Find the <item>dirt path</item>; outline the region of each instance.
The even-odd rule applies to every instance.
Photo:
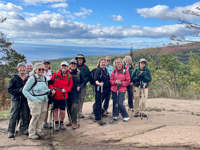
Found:
[[[0,149],[12,150],[12,149],[16,150],[16,148],[21,150],[25,149],[32,150],[38,149],[39,150],[60,150],[64,149],[77,150],[93,150],[97,149],[100,150],[105,149],[114,150],[128,149],[141,150],[145,149],[152,150],[177,150],[200,149],[200,117],[196,115],[200,114],[200,101],[181,100],[165,99],[148,99],[147,105],[148,109],[149,119],[144,118],[143,120],[133,117],[133,113],[129,111],[130,119],[128,122],[123,122],[121,116],[116,124],[110,124],[112,117],[111,113],[112,105],[112,100],[110,104],[108,117],[102,119],[108,123],[104,127],[100,126],[90,118],[91,109],[93,103],[89,102],[84,104],[83,110],[86,118],[81,119],[81,127],[76,130],[72,130],[70,126],[64,131],[60,131],[53,134],[51,140],[48,135],[47,138],[34,141],[29,139],[23,135],[17,136],[15,140],[7,138],[6,129],[8,125],[8,120],[0,121]],[[128,105],[126,101],[124,105]],[[66,117],[65,122],[68,121]]]

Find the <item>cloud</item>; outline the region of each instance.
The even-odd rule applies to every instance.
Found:
[[[28,16],[32,16],[32,17],[36,15],[36,13],[32,13],[24,12],[22,13]]]
[[[14,11],[22,11],[23,9],[21,6],[17,6],[11,3],[7,3],[5,6],[4,4],[0,3],[0,10]]]
[[[87,9],[82,7],[80,10],[82,11],[80,12],[74,13],[72,14],[78,17],[82,17],[82,19],[86,19],[87,18],[86,15],[90,15],[94,12],[90,9]]]
[[[64,8],[68,7],[68,4],[66,3],[59,3],[55,4],[52,4],[51,7],[54,8]]]
[[[185,18],[187,20],[191,21],[195,21],[200,20],[200,17],[193,15],[188,15],[183,13],[182,11],[186,10],[190,10],[197,11],[196,8],[197,7],[199,7],[200,3],[200,2],[195,2],[197,3],[183,7],[175,7],[174,9],[170,9],[169,6],[163,5],[157,5],[151,8],[145,8],[137,9],[137,13],[139,13],[142,17],[147,18],[157,18],[161,19],[165,21],[170,20],[176,20],[180,18]]]
[[[113,15],[109,16],[111,17],[113,21],[123,22],[124,20],[121,15]]]
[[[60,14],[56,13],[52,13],[47,10],[38,14],[24,18],[16,12],[8,12],[2,11],[1,14],[5,14],[10,17],[4,23],[0,24],[0,28],[3,29],[3,33],[11,39],[18,42],[22,42],[29,43],[34,42],[42,44],[52,43],[59,44],[83,45],[103,46],[107,46],[109,45],[125,47],[131,44],[135,44],[128,41],[122,39],[137,37],[146,38],[153,38],[158,40],[160,38],[164,38],[168,37],[172,35],[181,36],[185,36],[190,35],[190,30],[186,29],[183,25],[168,25],[157,27],[151,27],[129,26],[104,26],[100,24],[92,25],[81,22],[70,21]],[[142,41],[142,42],[143,44],[146,42]]]
[[[14,11],[8,12],[4,11],[0,11],[0,13],[1,15],[9,20],[11,19],[12,20],[24,20],[24,17],[20,14],[18,14],[18,13]]]
[[[24,0],[25,4],[30,5],[35,5],[45,3],[56,3],[61,2],[65,2],[68,0]]]
[[[66,11],[65,9],[59,8],[58,11],[60,13],[66,14],[70,14],[70,11]]]
[[[65,16],[68,18],[72,18],[70,19],[75,20],[75,17],[72,15],[70,14]]]

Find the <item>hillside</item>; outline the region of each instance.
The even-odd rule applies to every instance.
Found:
[[[88,55],[90,56],[85,56],[86,60],[86,64],[87,64],[90,70],[91,70],[96,67],[97,63],[100,58],[104,58],[108,55]],[[50,60],[51,64],[51,69],[54,71],[59,70],[61,62],[63,61],[67,61],[69,63],[71,59],[73,59],[76,57],[66,57],[68,58],[64,58],[54,59]],[[32,62],[35,63],[39,61],[37,61]],[[113,57],[113,55],[109,55],[112,57]]]

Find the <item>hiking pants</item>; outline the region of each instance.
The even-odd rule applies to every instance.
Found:
[[[133,86],[128,85],[127,87],[128,99],[128,104],[129,108],[133,108]]]
[[[109,106],[110,97],[111,93],[111,89],[110,88],[106,88],[107,91],[108,89],[107,93],[109,94],[105,95],[105,102],[104,99],[103,99],[102,103],[104,100],[103,108],[103,112],[107,110]],[[95,109],[95,103],[94,101],[93,108],[93,112]]]
[[[118,93],[118,103],[117,100],[117,93],[116,93],[112,91],[113,106],[113,117],[117,117],[119,116],[119,112],[120,112],[123,118],[129,117],[129,116],[124,105],[123,106],[123,102],[125,99],[125,92],[122,92]],[[118,104],[118,107],[115,105]]]
[[[46,116],[47,110],[48,101],[47,103],[44,99],[42,102],[43,103],[41,103],[36,100],[28,100],[28,105],[30,109],[31,116],[32,116],[29,126],[29,136],[31,136],[35,134],[36,133],[40,133],[41,131],[43,122]]]
[[[10,131],[14,133],[15,131],[16,123],[18,119],[19,115],[20,112],[20,128],[19,126],[20,131],[24,131],[27,130],[29,123],[29,109],[28,105],[27,100],[21,100],[21,111],[20,108],[20,101],[13,101],[12,99],[11,104],[10,118],[9,120],[8,131]]]
[[[103,113],[102,107],[102,103],[110,93],[110,88],[103,88],[103,93],[101,93],[101,89],[99,87],[99,90],[95,89],[95,103],[93,107],[94,107],[95,120],[101,120],[101,113]]]
[[[82,109],[85,98],[86,94],[86,87],[84,87],[81,91],[80,95],[79,93],[79,98],[78,107],[79,115],[82,115]]]
[[[76,103],[72,103],[72,102],[69,98],[67,101],[67,105],[69,113],[68,114],[68,118],[70,118],[69,115],[71,116],[72,123],[73,122],[77,123],[77,119],[78,109],[78,104]],[[70,119],[69,120],[70,122]]]
[[[142,92],[143,90],[137,87],[134,87],[133,92],[134,90],[134,99],[135,97],[134,104],[134,111],[136,112],[140,112],[141,108],[141,104],[142,102],[142,112],[144,112],[146,107],[146,105],[145,107],[146,101],[148,97],[148,89],[144,89],[144,93]],[[141,96],[141,102],[140,100],[140,94]]]

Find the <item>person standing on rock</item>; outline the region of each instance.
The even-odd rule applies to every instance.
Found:
[[[73,58],[70,62],[70,67],[69,71],[73,78],[73,85],[71,90],[68,95],[67,105],[69,109],[69,115],[68,113],[69,122],[65,125],[67,126],[71,126],[72,124],[73,129],[76,129],[77,127],[77,119],[78,109],[78,105],[79,95],[81,91],[84,86],[84,78],[80,70],[78,69],[77,68],[77,61],[74,59]],[[70,119],[71,116],[71,121]]]
[[[106,68],[106,59],[102,58],[98,61],[97,68],[94,74],[95,90],[95,103],[94,108],[95,120],[99,123],[97,124],[103,125],[102,118],[101,118],[103,113],[102,108],[102,101],[103,103],[104,99],[108,99],[109,96],[110,98],[110,79],[109,74]],[[103,88],[103,93],[101,92],[101,88]]]
[[[53,108],[55,124],[55,131],[59,131],[59,129],[63,130],[67,129],[64,126],[65,111],[66,103],[68,98],[68,94],[71,90],[73,85],[73,80],[69,70],[68,69],[68,63],[64,61],[61,64],[60,69],[58,72],[54,72],[54,73],[50,80],[53,82],[53,83],[49,85],[50,90],[51,89],[55,89],[56,90],[56,94],[54,96],[54,108]],[[60,114],[58,118],[58,111],[60,108]],[[59,125],[59,119],[60,121],[60,128]]]
[[[78,63],[77,62],[77,67],[81,72],[84,78],[84,87],[83,87],[79,96],[78,109],[79,110],[78,114],[80,118],[84,118],[84,115],[82,113],[82,109],[86,94],[86,85],[89,80],[89,77],[90,71],[88,67],[85,63],[86,62],[85,58],[83,54],[78,54],[77,57],[74,58],[76,59]]]
[[[147,98],[148,98],[148,87],[149,83],[152,79],[150,70],[149,69],[146,65],[146,60],[144,59],[140,59],[139,64],[133,72],[131,76],[131,82],[133,82],[134,92],[134,106],[135,112],[134,116],[137,117],[138,117],[140,109],[140,105],[139,107],[140,101],[140,95],[142,98],[141,97],[142,102],[142,114],[140,114],[144,117],[148,117],[147,116],[144,111],[145,111],[146,106],[145,106]],[[141,92],[143,88],[144,88],[144,91],[142,94]],[[143,86],[144,83],[147,85],[144,87]]]
[[[29,126],[29,138],[35,140],[39,138],[39,137],[43,137],[46,135],[45,133],[41,131],[43,122],[47,112],[48,99],[48,95],[52,93],[51,92],[49,88],[48,87],[48,83],[46,77],[42,74],[44,74],[44,65],[41,63],[36,63],[34,66],[33,70],[29,73],[30,76],[27,81],[22,91],[25,97],[26,97],[28,101],[28,105],[30,109],[31,116],[32,116]],[[54,93],[55,95],[55,90],[52,90],[53,95]]]
[[[133,82],[131,82],[127,87],[128,99],[128,103],[129,109],[133,111]],[[134,69],[134,67],[132,65],[132,58],[129,56],[125,56],[124,60],[123,58],[124,66],[124,67],[127,71],[128,69],[128,71],[130,75],[131,76]]]
[[[29,74],[33,69],[33,64],[31,62],[27,62],[26,64],[26,68],[25,75],[28,76]]]
[[[114,62],[113,65],[115,68],[115,69],[112,73],[110,79],[112,95],[113,103],[113,120],[117,120],[120,112],[123,118],[123,122],[124,120],[125,122],[129,120],[129,116],[124,105],[123,106],[123,102],[125,99],[125,93],[127,89],[127,87],[130,83],[130,77],[129,73],[124,67],[122,64],[122,62],[121,58],[117,58]]]
[[[25,77],[25,72],[26,68],[25,63],[21,62],[23,63],[18,63],[17,68],[17,69],[19,73],[13,76],[9,83],[8,90],[9,93],[12,94],[11,103],[10,116],[8,128],[8,138],[12,138],[14,137],[14,133],[16,129],[16,123],[19,118],[18,117],[21,111],[20,126],[19,128],[23,135],[28,135],[28,131],[27,130],[29,122],[28,118],[29,112],[29,110],[27,100],[22,100],[22,94],[23,82],[26,76]]]
[[[48,82],[51,78],[53,74],[52,70],[50,70],[50,61],[47,59],[43,60],[42,64],[43,63],[45,68],[43,76],[44,75],[46,78]],[[44,120],[43,126],[44,128],[48,128],[49,126],[48,122],[47,124],[48,114],[49,106],[52,102],[52,97],[49,95],[48,99],[49,98],[47,109],[47,113],[46,116]]]
[[[107,70],[109,74],[109,78],[110,77],[112,72],[114,69],[114,67],[110,65],[111,61],[111,57],[109,56],[107,56],[106,59],[106,67],[105,67]],[[106,96],[106,98],[104,102],[103,109],[104,114],[108,114],[108,111],[107,110],[109,106],[110,97],[111,93],[111,89],[110,92],[108,96]]]

